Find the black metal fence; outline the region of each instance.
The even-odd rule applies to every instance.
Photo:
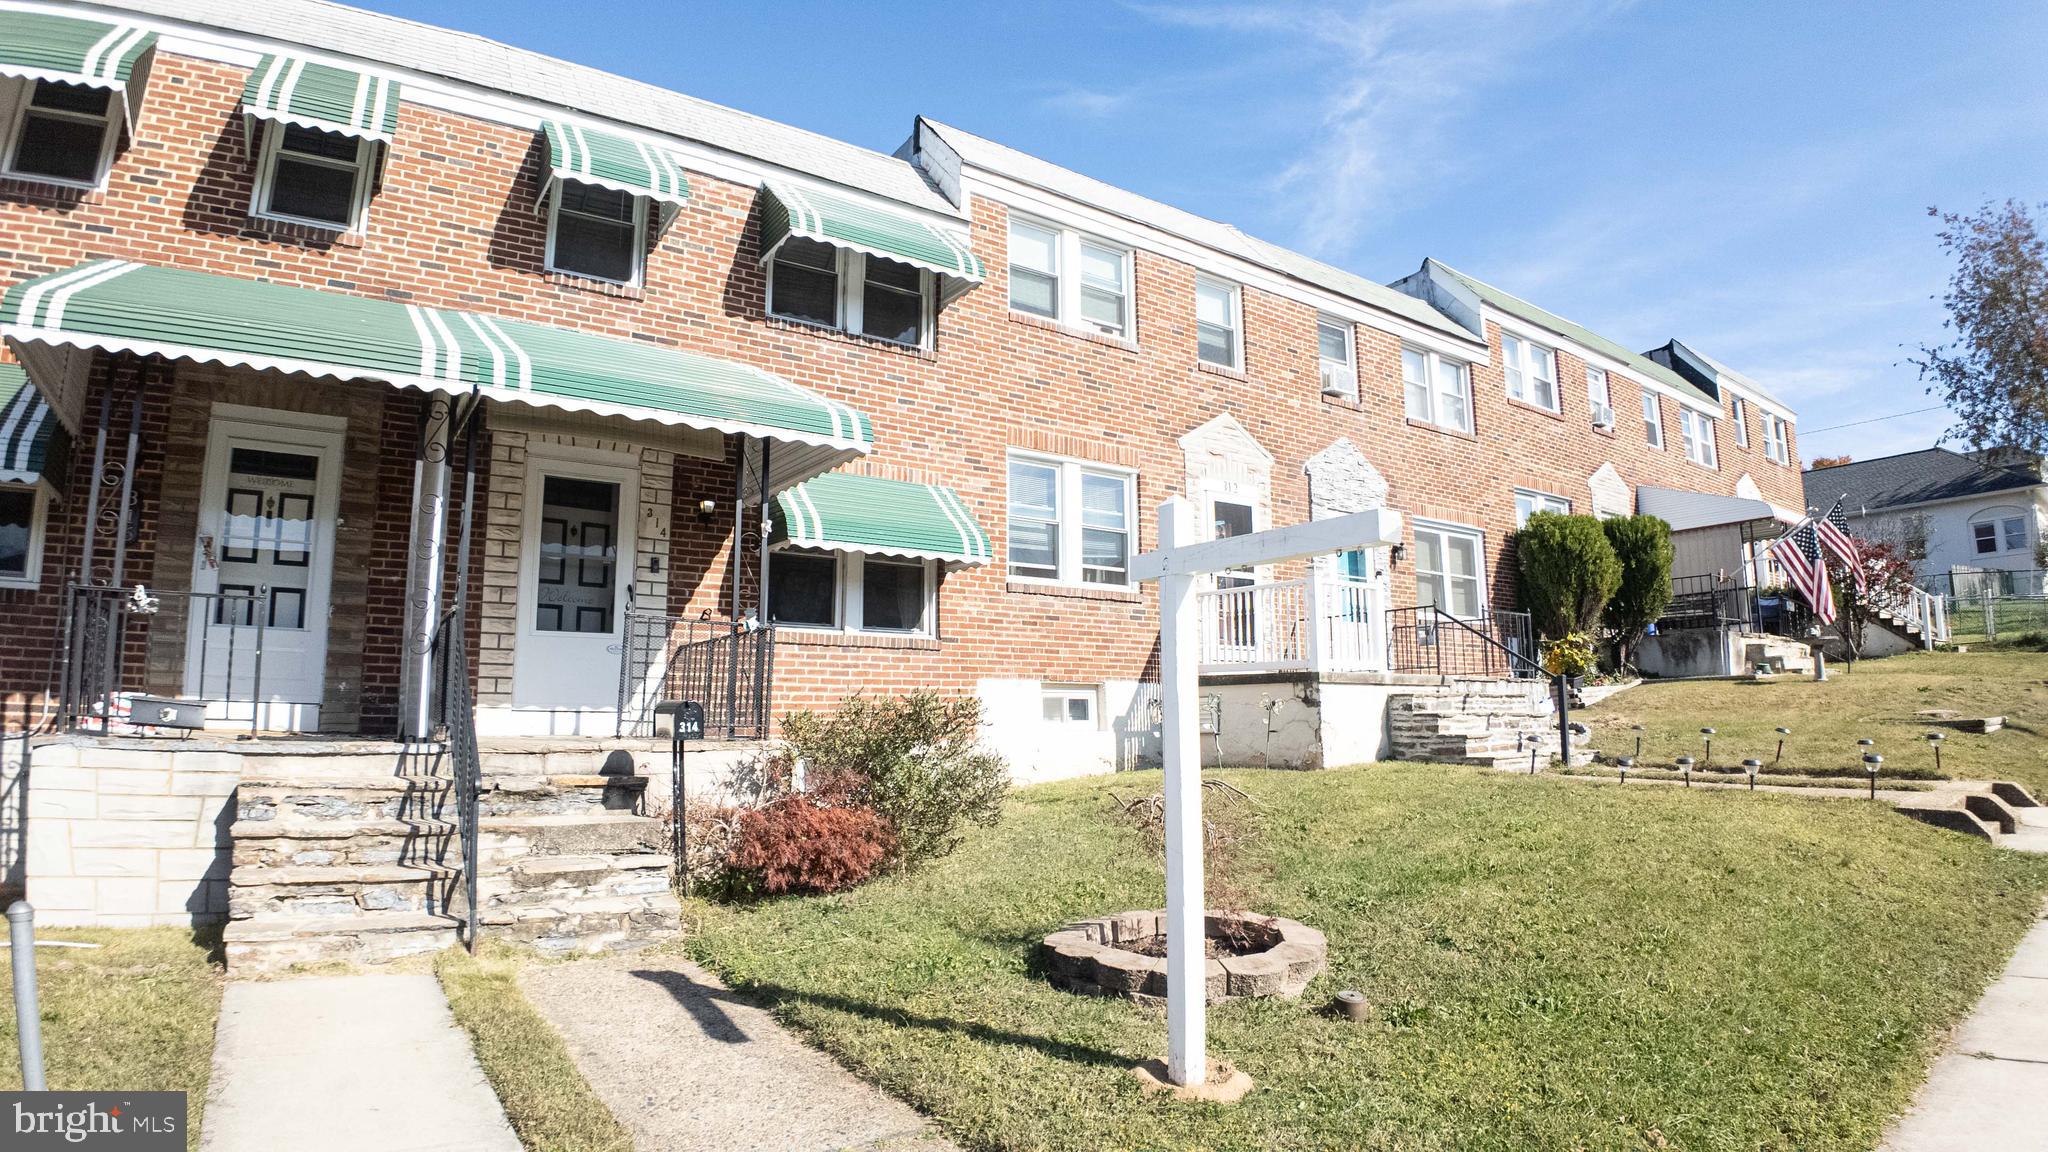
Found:
[[[1802,637],[1813,622],[1811,608],[1790,594],[1761,592],[1753,587],[1725,584],[1712,575],[1673,577],[1673,597],[1655,626],[1659,633],[1708,629],[1732,629],[1791,637]]]
[[[462,608],[458,607],[444,614],[434,640],[435,671],[438,678],[436,701],[440,716],[445,754],[455,792],[462,863],[465,918],[464,945],[474,952],[478,930],[479,819],[481,770]]]
[[[654,705],[665,699],[696,700],[704,705],[706,736],[729,739],[764,738],[769,734],[775,641],[774,628],[707,616],[687,617],[644,611],[627,612],[619,682],[619,735],[645,737],[655,735]]]
[[[1390,671],[1485,679],[1526,678],[1537,675],[1527,663],[1537,661],[1529,613],[1491,610],[1471,617],[1456,617],[1431,605],[1390,610],[1389,661]]]
[[[204,704],[210,718],[260,731],[264,723],[263,652],[268,614],[268,589],[244,593],[161,591],[70,583],[64,591],[57,722],[62,729],[110,733],[132,726],[127,702],[136,694],[175,696]]]

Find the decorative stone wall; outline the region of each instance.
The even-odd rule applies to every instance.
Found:
[[[1122,997],[1149,1004],[1163,1004],[1167,993],[1167,958],[1144,955],[1128,947],[1165,935],[1165,913],[1153,910],[1127,912],[1074,923],[1043,939],[1042,954],[1049,978],[1057,987],[1083,994]],[[1295,921],[1249,913],[1211,910],[1204,914],[1206,935],[1213,939],[1227,934],[1247,942],[1252,951],[1207,959],[1205,974],[1206,1002],[1215,1003],[1239,997],[1275,996],[1298,999],[1311,979],[1327,965],[1327,940],[1321,932]]]

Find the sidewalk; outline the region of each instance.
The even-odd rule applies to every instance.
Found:
[[[520,981],[528,1000],[560,1032],[573,1059],[597,1095],[632,1134],[637,1152],[953,1152],[954,1145],[932,1132],[927,1120],[915,1110],[861,1081],[821,1052],[790,1036],[767,1012],[732,995],[713,975],[677,956],[641,954],[530,968]]]
[[[429,975],[354,975],[229,984],[223,998],[201,1144],[202,1152],[455,1152],[522,1152],[520,1144],[475,1059],[466,1035],[457,1028],[436,979]]]
[[[2048,1145],[2048,918],[2043,918],[2026,934],[2005,973],[1991,986],[1932,1069],[1912,1108],[1895,1124],[1880,1152],[2037,1152]]]

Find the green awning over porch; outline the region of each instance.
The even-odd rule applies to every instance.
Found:
[[[750,436],[776,442],[771,488],[784,488],[870,450],[873,426],[861,412],[759,368],[659,345],[474,313],[108,259],[13,285],[0,300],[0,334],[37,379],[59,379],[67,349],[100,349],[346,380],[371,380],[448,394],[475,392],[494,400]]]
[[[681,159],[669,150],[605,130],[568,121],[547,120],[541,125],[549,151],[550,178],[543,191],[543,204],[561,180],[572,180],[647,198],[669,207],[686,203],[691,195]]]
[[[78,84],[111,90],[121,103],[125,122],[132,128],[140,92],[132,90],[146,78],[147,69],[137,67],[157,43],[157,34],[135,24],[87,19],[44,12],[0,10],[0,76]]]
[[[949,299],[981,283],[985,268],[973,252],[967,227],[942,225],[865,202],[849,195],[814,186],[771,181],[761,186],[761,262],[768,263],[788,237],[796,236],[905,263],[939,274],[942,280],[941,297]]]
[[[955,566],[978,565],[992,560],[992,545],[957,493],[948,487],[836,472],[817,476],[776,495],[779,514],[773,535],[774,547],[801,547],[936,560]]]
[[[45,484],[61,492],[68,460],[68,435],[44,398],[27,377],[25,370],[18,364],[0,363],[0,482]]]
[[[356,70],[315,62],[301,57],[265,54],[246,82],[241,105],[246,119],[267,119],[389,144],[397,127],[400,86],[397,82]]]

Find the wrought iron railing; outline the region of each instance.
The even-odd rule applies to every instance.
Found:
[[[728,739],[766,738],[770,731],[775,641],[775,628],[703,615],[692,617],[636,610],[627,612],[619,678],[618,735],[644,737],[656,734],[654,706],[662,700],[695,700],[704,706],[706,735]]]
[[[1673,577],[1673,597],[1655,626],[1659,633],[1713,629],[1732,629],[1798,638],[1804,636],[1814,621],[1810,607],[1789,594],[1762,592],[1751,586],[1724,583],[1711,574]]]
[[[442,617],[433,642],[435,669],[438,679],[436,698],[443,738],[443,748],[457,802],[457,820],[461,852],[465,926],[462,940],[472,953],[475,948],[478,930],[479,813],[481,785],[481,770],[462,608],[457,606]]]
[[[127,702],[136,694],[172,697],[200,702],[208,719],[226,724],[247,723],[253,733],[266,727],[270,702],[263,695],[263,654],[269,613],[267,588],[245,593],[146,590],[73,583],[64,588],[57,724],[63,730],[85,730],[108,734],[132,724]]]
[[[1463,618],[1429,605],[1392,610],[1389,614],[1388,662],[1391,671],[1480,679],[1530,678],[1539,675],[1529,614],[1523,612],[1487,611]]]

